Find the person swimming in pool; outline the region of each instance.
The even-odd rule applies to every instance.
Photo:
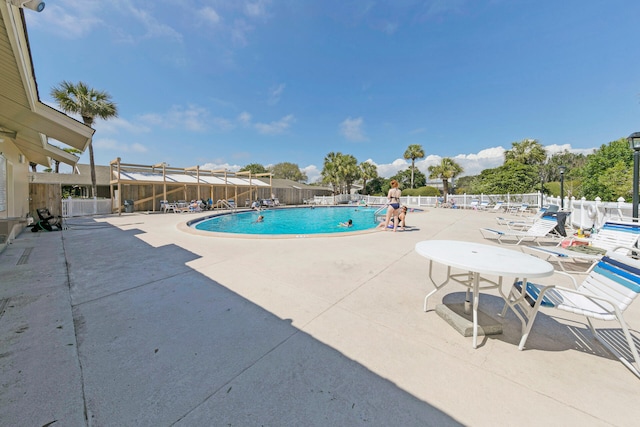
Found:
[[[352,227],[353,224],[352,219],[350,219],[346,222],[342,222],[338,225],[341,227]]]
[[[264,218],[263,215],[259,215],[256,221],[255,221],[256,223],[263,222]]]
[[[394,221],[393,230],[396,231],[399,222],[398,217],[400,213],[400,202],[401,192],[398,181],[395,179],[391,181],[391,187],[388,193],[388,206],[386,218],[383,229],[384,227],[385,231],[388,227],[392,217]]]

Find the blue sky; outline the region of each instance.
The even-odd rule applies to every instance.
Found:
[[[166,162],[172,166],[238,169],[246,164],[296,163],[315,182],[328,152],[340,152],[376,164],[380,175],[387,177],[411,164],[401,157],[410,144],[421,144],[428,157],[415,163],[423,171],[444,157],[454,158],[469,176],[503,163],[503,152],[515,142],[530,138],[539,140],[551,153],[565,149],[587,152],[640,129],[640,64],[638,28],[640,2],[634,0],[401,0],[379,1],[355,0],[47,0],[43,13],[24,10],[41,101],[54,106],[49,90],[63,80],[85,82],[96,89],[108,91],[120,109],[118,119],[96,122],[94,144],[96,164],[105,164],[119,156],[124,163],[151,164]],[[88,164],[88,153],[80,161]]]

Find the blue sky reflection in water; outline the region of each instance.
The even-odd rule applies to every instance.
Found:
[[[290,208],[267,210],[260,212],[255,211],[219,216],[198,223],[193,226],[199,230],[244,234],[287,234],[291,235],[337,233],[359,231],[370,229],[377,225],[374,219],[376,208],[366,207],[355,207],[318,207]],[[353,227],[340,227],[340,223],[348,221],[350,218],[353,222]],[[256,221],[259,215],[264,215],[264,221],[257,223]]]

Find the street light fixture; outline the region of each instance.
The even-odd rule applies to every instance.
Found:
[[[639,180],[639,168],[640,146],[640,132],[635,132],[628,137],[628,141],[631,149],[635,150],[634,151],[633,160],[634,158],[633,183],[633,197],[632,201],[633,205],[632,214],[632,218],[633,222],[638,222],[638,214],[639,194],[638,190]]]
[[[561,206],[561,210],[564,210],[564,174],[566,170],[566,167],[562,165],[558,167],[560,174],[560,190]]]

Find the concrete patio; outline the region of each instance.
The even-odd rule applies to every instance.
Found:
[[[119,216],[68,219],[68,229],[60,232],[24,232],[0,254],[0,426],[347,426],[540,425],[631,426],[640,418],[640,381],[592,338],[583,318],[542,310],[524,351],[517,351],[521,324],[511,312],[503,320],[503,334],[481,337],[477,349],[434,312],[440,302],[459,303],[464,299],[464,287],[452,285],[435,294],[426,313],[422,309],[423,298],[432,287],[427,278],[427,261],[415,253],[414,246],[420,240],[448,239],[495,243],[482,238],[479,227],[497,227],[494,213],[467,210],[433,209],[408,215],[409,230],[336,237],[277,239],[224,238],[186,233],[177,227],[197,214],[126,214]],[[480,303],[487,313],[498,313],[503,306],[496,290],[482,293]],[[640,337],[640,302],[624,313],[635,337]]]

